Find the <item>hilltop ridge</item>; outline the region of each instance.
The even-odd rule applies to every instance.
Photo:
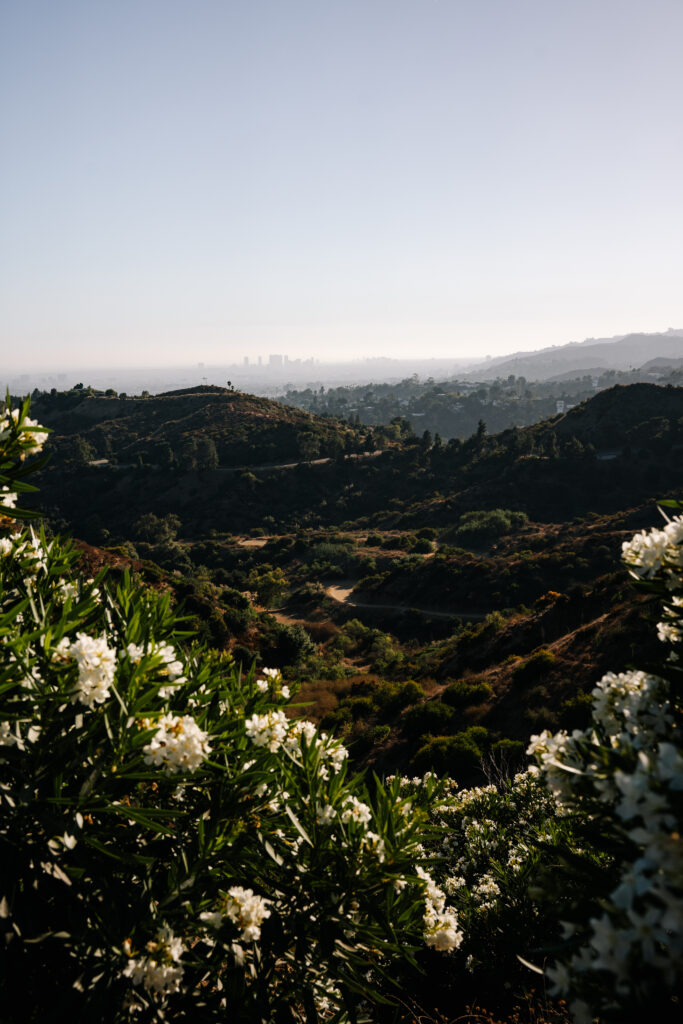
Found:
[[[523,375],[530,379],[543,380],[569,371],[580,372],[590,372],[590,368],[625,370],[641,365],[654,357],[683,358],[683,330],[671,328],[661,333],[634,333],[609,339],[588,339],[581,343],[573,343],[541,349],[537,351],[518,352],[511,356],[497,357],[469,368],[468,375],[478,378],[483,375],[485,379],[506,376],[510,374]]]

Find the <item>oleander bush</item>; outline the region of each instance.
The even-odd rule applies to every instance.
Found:
[[[345,747],[310,723],[284,714],[290,695],[277,669],[239,673],[229,656],[190,642],[166,595],[138,587],[125,576],[113,590],[104,579],[83,580],[70,545],[19,524],[18,494],[26,488],[27,458],[39,450],[46,435],[28,416],[28,404],[13,410],[9,404],[0,425],[0,633],[3,655],[0,665],[0,913],[3,927],[2,1018],[8,1022],[77,1019],[87,1021],[281,1021],[356,1020],[361,1001],[367,1008],[396,997],[391,966],[425,943],[447,952],[461,941],[456,918],[428,873],[421,845],[425,811],[401,796],[397,785],[367,789],[360,778],[349,778]]]
[[[658,597],[664,609],[656,630],[665,652],[657,665],[604,676],[593,689],[592,720],[588,728],[534,736],[528,752],[535,756],[543,783],[553,795],[561,815],[574,815],[579,823],[580,845],[610,857],[610,872],[590,872],[574,858],[568,857],[564,873],[547,879],[545,895],[552,900],[569,879],[581,893],[563,919],[565,942],[546,971],[555,994],[568,997],[576,1022],[637,1020],[648,1016],[659,1021],[679,1021],[683,994],[683,748],[680,646],[683,639],[683,514],[667,520],[664,528],[641,532],[623,544],[623,559],[638,587]],[[672,500],[660,504],[680,513],[682,505]]]

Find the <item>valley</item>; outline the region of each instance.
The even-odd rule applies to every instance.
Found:
[[[481,779],[486,761],[504,759],[510,770],[524,763],[527,736],[534,731],[582,725],[587,718],[589,689],[604,670],[627,668],[638,649],[656,655],[647,601],[631,593],[619,562],[621,545],[634,531],[658,523],[657,500],[683,493],[683,389],[641,383],[609,389],[539,423],[491,434],[482,420],[471,437],[446,441],[415,435],[404,418],[369,426],[292,409],[218,387],[132,399],[73,391],[34,398],[36,412],[52,430],[53,461],[41,472],[39,500],[53,529],[68,529],[120,569],[126,565],[154,586],[168,588],[203,640],[231,654],[246,669],[253,661],[279,668],[309,703],[308,714],[348,743],[354,763],[384,771],[445,771],[467,784]]]

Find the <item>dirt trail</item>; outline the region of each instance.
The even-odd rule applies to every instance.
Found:
[[[352,597],[353,584],[347,584],[341,585],[329,585],[325,587],[325,594],[337,602],[347,604],[358,608],[397,611],[415,610],[431,617],[449,619],[458,618],[463,620],[480,621],[486,617],[486,613],[449,611],[421,608],[406,604],[392,604],[361,602]]]

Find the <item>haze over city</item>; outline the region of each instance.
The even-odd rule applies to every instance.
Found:
[[[328,362],[369,357],[466,359],[637,331],[659,331],[681,323],[680,272],[683,228],[680,40],[683,34],[683,8],[677,0],[576,0],[571,5],[538,0],[386,0],[199,2],[121,0],[110,6],[80,0],[27,0],[0,11],[0,106],[5,155],[0,170],[3,243],[0,258],[0,342],[4,372],[243,362],[276,353]]]

